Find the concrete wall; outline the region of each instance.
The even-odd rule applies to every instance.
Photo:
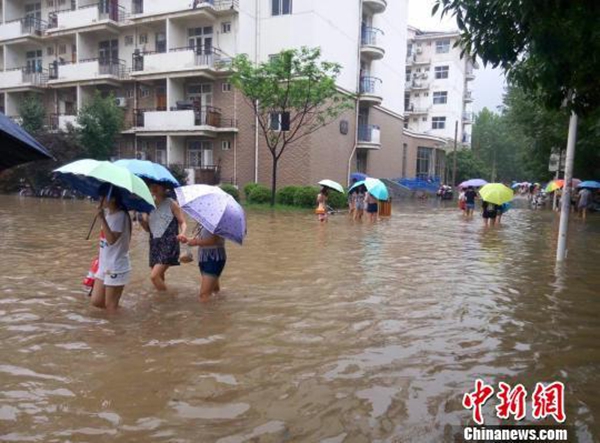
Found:
[[[370,123],[381,127],[381,148],[378,150],[369,150],[367,161],[367,174],[375,177],[390,178],[397,178],[401,176],[402,166],[403,121],[399,118],[383,111],[377,108],[372,108],[369,115]]]

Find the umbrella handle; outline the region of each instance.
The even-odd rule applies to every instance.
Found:
[[[89,231],[86,237],[86,240],[89,240],[94,227],[98,217],[97,214],[94,218],[89,230]]]

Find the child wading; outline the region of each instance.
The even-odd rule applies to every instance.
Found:
[[[166,290],[165,275],[169,267],[179,265],[180,249],[179,242],[184,240],[187,226],[184,216],[177,202],[167,196],[167,190],[163,184],[151,183],[149,187],[156,204],[156,209],[148,215],[144,214],[141,223],[142,228],[150,233],[149,263],[151,270],[150,279],[157,290],[162,291]]]
[[[132,222],[121,201],[120,195],[114,189],[110,199],[106,198],[109,187],[100,190],[101,202],[98,208],[98,218],[101,224],[100,244],[98,270],[96,274],[91,297],[91,302],[93,306],[113,311],[117,309],[125,286],[129,282],[131,270],[129,251]]]
[[[225,239],[211,233],[203,227],[199,225],[197,231],[196,238],[183,240],[190,246],[198,246],[198,253],[199,267],[201,275],[200,301],[207,301],[211,295],[220,292],[220,278],[225,267],[227,259],[225,247]]]
[[[317,202],[318,206],[315,212],[318,216],[318,220],[321,222],[328,222],[327,203],[329,189],[326,187],[322,187],[320,192],[317,197]]]
[[[371,222],[375,222],[377,221],[378,211],[378,200],[372,195],[368,192],[367,192],[365,196],[366,210],[367,213]]]

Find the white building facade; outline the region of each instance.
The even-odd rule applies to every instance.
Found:
[[[455,45],[459,37],[458,32],[424,32],[409,26],[408,31],[405,88],[405,126],[412,131],[444,138],[454,140],[456,124],[458,127],[458,142],[469,146],[471,142],[471,129],[473,121],[473,113],[470,107],[474,96],[468,84],[475,79],[474,71],[478,64],[469,56],[461,57],[462,48]]]
[[[412,173],[414,166],[403,164],[404,95],[408,0],[25,0],[0,0],[0,111],[18,120],[19,104],[26,94],[35,94],[44,104],[50,117],[49,127],[55,131],[76,123],[78,111],[97,93],[113,95],[124,111],[125,125],[116,156],[135,156],[185,168],[192,181],[244,183],[255,180],[269,183],[270,159],[257,134],[254,119],[241,95],[229,82],[232,56],[244,53],[257,62],[264,62],[285,48],[321,47],[323,59],[340,63],[343,68],[337,86],[355,98],[355,109],[312,137],[300,149],[302,154],[283,162],[282,184],[313,183],[316,178],[324,176],[344,181],[349,172],[358,171],[389,178]]]

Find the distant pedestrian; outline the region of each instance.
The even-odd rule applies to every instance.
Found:
[[[328,198],[329,188],[323,186],[317,197],[317,208],[315,212],[318,216],[318,220],[323,223],[327,223],[328,221],[327,202]]]
[[[464,217],[465,215],[466,217],[466,202],[465,191],[462,189],[461,189],[459,194],[458,201],[459,208],[462,212]]]
[[[482,218],[483,216],[485,226],[488,227],[495,224],[498,212],[498,207],[494,204],[486,201],[482,201]]]
[[[592,202],[592,192],[587,188],[583,188],[579,193],[578,205],[578,209],[580,217],[584,220],[586,220],[587,213],[588,209]]]
[[[364,201],[366,205],[366,211],[368,215],[371,222],[376,222],[378,214],[378,200],[368,192],[366,192]]]
[[[466,191],[465,192],[466,214],[467,217],[472,217],[474,212],[475,205],[475,201],[477,197],[477,194],[473,187],[468,187]]]
[[[354,193],[355,209],[354,221],[361,221],[364,214],[365,208],[366,187],[363,184],[356,189]]]

